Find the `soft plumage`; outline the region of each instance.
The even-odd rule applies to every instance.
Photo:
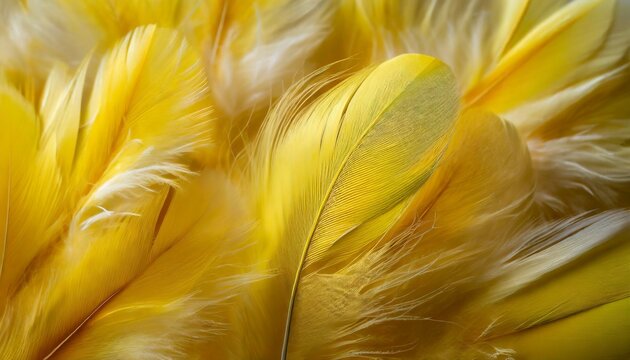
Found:
[[[630,105],[630,3],[626,0],[407,1],[403,0],[158,0],[154,1],[0,0],[0,359],[557,359],[628,358],[630,325]]]
[[[35,109],[6,84],[7,108],[17,108],[6,126],[25,134],[9,141],[8,180],[34,187],[25,191],[8,183],[7,192],[21,198],[36,197],[27,202],[10,199],[1,207],[6,209],[5,262],[7,271],[3,271],[2,353],[11,358],[43,357],[50,353],[116,293],[126,286],[153,261],[152,251],[159,228],[162,209],[172,187],[193,174],[191,168],[195,159],[209,146],[211,137],[210,103],[207,95],[205,78],[197,58],[173,32],[148,27],[136,30],[120,42],[102,61],[84,111],[74,98],[82,93],[84,73],[81,69],[75,78],[67,77],[65,86],[57,83],[63,75],[54,72],[48,82],[50,87],[63,86],[67,96],[56,100],[58,104],[48,104],[48,94],[44,94],[41,114],[52,125],[40,128]],[[27,163],[16,161],[15,153],[33,154]],[[43,174],[27,174],[21,167],[29,165]],[[26,214],[12,204],[32,204]],[[168,90],[157,92],[156,80],[165,85]],[[31,179],[40,180],[42,184],[33,183]]]

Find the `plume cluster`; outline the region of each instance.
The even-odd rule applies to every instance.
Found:
[[[626,0],[334,0],[0,0],[0,359],[630,359],[630,1]]]

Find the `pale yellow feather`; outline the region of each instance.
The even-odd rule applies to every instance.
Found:
[[[271,117],[261,137],[253,170],[257,212],[260,217],[261,255],[270,262],[271,269],[277,269],[279,276],[259,294],[263,306],[269,305],[261,333],[249,336],[267,336],[258,356],[278,356],[282,353],[303,356],[312,350],[293,343],[291,329],[293,312],[302,299],[300,284],[305,277],[322,269],[324,258],[345,265],[375,243],[402,212],[402,207],[433,172],[444,150],[447,136],[458,113],[458,99],[454,78],[445,66],[433,58],[419,55],[406,55],[355,75],[322,96],[294,118]]]
[[[121,41],[102,61],[85,113],[81,115],[81,127],[71,177],[64,180],[64,207],[61,219],[68,225],[54,233],[54,241],[32,266],[4,307],[0,329],[3,339],[0,352],[16,359],[46,356],[55,351],[105,302],[150,264],[154,233],[170,186],[177,186],[181,179],[191,173],[189,166],[208,148],[212,128],[209,116],[210,106],[203,69],[194,52],[171,31],[149,27],[138,29]],[[55,215],[55,202],[47,202],[33,209]],[[60,112],[71,115],[77,103],[68,100]],[[35,255],[41,248],[38,242],[23,247]],[[46,160],[54,168],[56,156],[54,150]],[[42,184],[38,189],[57,189]],[[65,85],[71,90],[75,80]],[[26,201],[32,205],[38,202]]]

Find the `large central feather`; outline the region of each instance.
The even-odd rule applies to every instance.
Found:
[[[263,252],[271,255],[272,266],[277,266],[287,276],[279,280],[282,293],[267,294],[272,302],[287,314],[274,320],[285,325],[269,324],[284,329],[284,340],[278,338],[262,353],[271,354],[281,347],[284,358],[291,350],[291,329],[296,320],[293,310],[301,298],[300,285],[305,277],[316,272],[328,272],[347,264],[369,246],[373,246],[402,213],[405,204],[434,170],[443,152],[449,132],[458,113],[458,101],[455,80],[445,65],[430,57],[418,55],[405,55],[370,70],[356,74],[322,97],[294,118],[272,117],[259,145],[260,157],[255,164],[261,177],[256,179],[262,232],[264,237]]]

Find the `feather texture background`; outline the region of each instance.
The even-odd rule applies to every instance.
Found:
[[[158,0],[154,1],[0,0],[0,359],[625,359],[630,357],[630,54],[630,3],[626,0],[407,1],[403,0]]]

